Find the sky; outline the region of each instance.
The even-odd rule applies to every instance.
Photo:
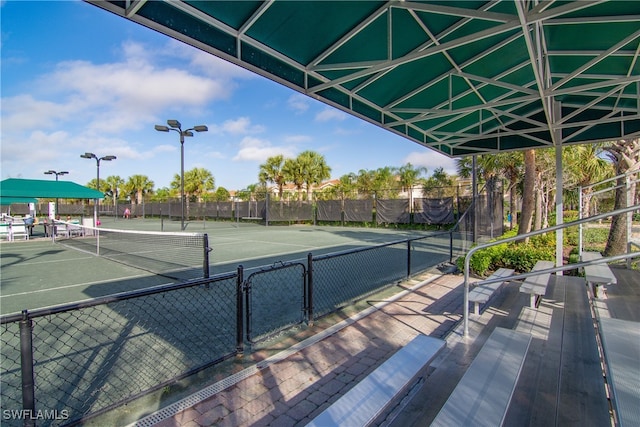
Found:
[[[97,176],[97,160],[80,158],[81,153],[90,152],[99,157],[114,155],[117,160],[100,162],[100,179],[115,175],[125,180],[134,175],[145,175],[153,182],[155,189],[167,187],[180,171],[180,141],[177,132],[156,132],[153,126],[171,119],[179,120],[184,129],[205,124],[210,130],[185,139],[184,148],[185,171],[198,167],[211,171],[216,187],[238,191],[258,182],[259,167],[268,157],[281,154],[290,159],[308,149],[323,155],[335,179],[345,174],[388,166],[399,167],[407,163],[427,168],[427,177],[438,167],[455,174],[455,161],[378,127],[190,46],[79,0],[55,1],[0,0],[1,58],[0,178],[55,179],[54,175],[43,175],[49,170],[70,172],[58,178],[85,185]]]

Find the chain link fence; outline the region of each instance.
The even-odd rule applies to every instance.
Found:
[[[114,408],[242,352],[245,346],[265,339],[289,327],[314,320],[413,275],[444,262],[450,262],[470,244],[462,233],[441,232],[427,236],[325,255],[308,254],[307,263],[279,263],[254,272],[244,280],[242,265],[236,273],[100,298],[81,303],[38,310],[0,318],[1,327],[0,346],[1,363],[0,394],[4,426],[23,425],[23,417],[37,409],[49,411],[50,418],[37,420],[43,426],[77,423]]]
[[[23,402],[70,422],[79,420],[88,414],[98,414],[234,355],[237,350],[236,330],[237,324],[237,274],[217,278],[93,300],[83,305],[64,306],[22,313],[21,320],[2,318],[2,362],[1,395],[3,409],[23,408]],[[23,425],[23,419],[8,417],[4,411],[2,425]],[[22,394],[26,386],[32,388],[33,402]],[[32,382],[22,377],[25,370],[32,370]],[[49,425],[56,420],[43,420],[38,425]]]
[[[259,341],[275,334],[291,326],[302,323],[305,319],[305,304],[307,284],[306,266],[301,263],[282,263],[251,274],[245,282],[244,289],[246,293],[247,333],[247,341],[252,342]]]

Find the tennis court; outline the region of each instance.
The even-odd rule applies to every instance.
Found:
[[[23,383],[21,360],[29,360],[35,383],[34,396],[39,407],[66,411],[72,421],[105,411],[225,360],[243,351],[244,347],[262,341],[291,327],[312,320],[442,262],[459,253],[466,240],[457,234],[343,227],[265,226],[243,222],[191,222],[184,233],[173,233],[181,224],[148,219],[103,221],[99,231],[86,229],[73,238],[71,229],[55,243],[36,232],[31,240],[1,243],[2,292],[0,299],[3,317],[2,342],[2,402],[7,406],[21,408],[21,390],[33,388]],[[187,273],[200,273],[200,279],[175,280],[185,267]],[[123,229],[148,231],[146,235],[127,233]],[[90,253],[92,240],[101,256]]]
[[[0,265],[2,277],[0,300],[0,309],[2,315],[32,309],[73,302],[175,282],[176,280],[94,255],[68,248],[43,237],[43,233],[37,227],[30,241],[3,242],[0,246]],[[192,233],[207,233],[210,250],[209,258],[210,276],[237,270],[238,265],[243,265],[247,275],[253,270],[280,262],[303,261],[311,251],[314,256],[376,245],[399,240],[433,234],[432,232],[405,231],[376,228],[298,226],[266,226],[244,222],[231,222],[202,221],[188,223],[185,231]],[[179,221],[161,221],[157,219],[136,219],[128,220],[105,218],[101,227],[131,230],[175,232],[180,229]],[[433,248],[444,253],[448,252],[446,248]]]

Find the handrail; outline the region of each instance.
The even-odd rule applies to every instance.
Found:
[[[524,279],[533,276],[544,274],[549,274],[561,271],[573,270],[579,268],[590,265],[604,263],[626,260],[628,261],[634,258],[640,257],[640,252],[635,252],[606,257],[599,258],[592,260],[573,263],[547,269],[542,269],[505,277],[490,278],[473,283],[477,286],[506,281],[510,282],[519,281],[519,279]]]
[[[464,268],[464,305],[463,309],[464,319],[464,337],[468,336],[469,310],[469,266],[471,255],[479,250],[505,243],[522,240],[528,237],[543,234],[589,222],[634,211],[640,209],[640,205],[634,205],[634,206],[618,209],[610,212],[599,214],[589,217],[580,219],[546,228],[491,242],[477,246],[469,250],[465,257]]]

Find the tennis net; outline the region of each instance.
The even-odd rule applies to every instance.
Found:
[[[55,230],[52,235],[55,242],[74,249],[100,256],[113,261],[180,281],[209,277],[209,251],[207,234],[196,233],[140,231],[113,229],[83,225],[77,223],[61,221],[54,221]]]

